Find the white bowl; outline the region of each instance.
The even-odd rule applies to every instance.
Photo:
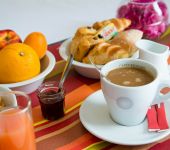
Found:
[[[29,94],[33,92],[41,85],[45,78],[53,69],[55,65],[55,58],[51,52],[47,51],[45,56],[44,57],[41,61],[41,73],[38,75],[28,80],[23,81],[21,82],[6,84],[0,84],[0,86],[7,87],[15,91],[21,91],[27,93],[25,94]]]
[[[89,64],[82,63],[74,60],[73,63],[73,65],[76,71],[80,74],[86,77],[95,79],[99,79],[100,77],[99,73],[93,65]],[[67,40],[62,43],[59,49],[59,53],[61,57],[65,60],[67,60],[68,57],[70,53],[69,46],[70,48],[71,39],[71,38]],[[137,58],[139,57],[139,53],[138,51],[130,58]],[[102,67],[102,65],[98,66],[101,67]]]
[[[3,99],[4,101],[5,106],[8,107],[12,107],[17,106],[17,102],[15,94],[6,94],[8,95],[3,96],[5,95],[0,95]],[[8,88],[3,86],[0,86],[0,92],[9,92],[12,91]]]

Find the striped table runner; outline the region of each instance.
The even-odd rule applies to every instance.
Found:
[[[89,79],[82,76],[78,74],[73,70],[71,70],[70,74],[65,84],[66,91],[65,108],[65,116],[59,120],[53,121],[44,120],[42,116],[38,100],[35,92],[30,95],[32,102],[32,107],[34,123],[35,131],[36,138],[37,150],[82,150],[80,149],[89,150],[144,150],[148,149],[149,150],[170,150],[170,136],[169,136],[162,140],[151,144],[139,146],[123,146],[110,143],[97,138],[87,131],[83,126],[80,121],[79,116],[79,110],[80,106],[86,97],[99,89],[100,89],[100,84],[99,80]],[[57,64],[56,62],[56,67],[51,74],[47,77],[46,81],[53,80],[59,80],[62,71],[65,63],[58,54],[58,50],[60,43],[51,44],[48,49],[53,53],[56,58]],[[170,89],[164,89],[164,93],[170,91]]]

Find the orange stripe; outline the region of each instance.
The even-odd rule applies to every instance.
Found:
[[[88,145],[93,144],[91,142],[95,140],[96,141],[101,141],[89,133],[87,133],[85,134],[79,138],[75,140],[71,143],[58,148],[55,150],[72,150],[76,149],[76,150],[80,149],[80,145],[82,147],[85,147],[88,142]]]
[[[101,85],[100,82],[96,82],[98,83],[93,83],[95,84],[90,85],[90,87],[93,91],[97,91],[97,90],[101,89]]]
[[[100,82],[96,82],[98,83],[95,83],[89,86],[93,91],[93,92],[98,90],[102,88],[101,87]],[[66,113],[66,114],[78,108],[78,106],[79,108],[82,103],[84,99],[83,100],[73,106],[65,111]],[[89,95],[88,94],[88,96],[89,96]]]
[[[78,109],[81,105],[83,102],[82,101],[80,102],[69,109],[65,110],[65,114],[68,114],[76,109]]]
[[[41,110],[40,106],[35,106],[37,107],[32,108],[33,119],[34,123],[36,123],[45,119],[42,117]]]
[[[82,86],[76,89],[72,92],[66,95],[65,102],[65,108],[66,110],[69,109],[78,103],[82,101],[89,95],[94,92],[89,86],[85,85]]]

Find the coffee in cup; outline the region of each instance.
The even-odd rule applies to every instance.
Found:
[[[153,81],[154,79],[154,78],[150,73],[145,70],[139,68],[125,67],[120,67],[122,68],[117,68],[112,70],[107,74],[106,78],[113,83],[118,85],[125,86],[141,86],[149,83]]]

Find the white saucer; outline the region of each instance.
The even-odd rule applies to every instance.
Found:
[[[110,117],[108,112],[107,107],[103,94],[101,90],[100,90],[87,97],[87,98],[81,106],[79,114],[80,115],[80,119],[85,128],[94,135],[99,138],[106,141],[113,143],[124,145],[141,145],[150,143],[155,142],[169,135],[170,133],[170,129],[167,130],[163,132],[149,132],[147,129],[147,120],[146,120],[139,125],[135,126],[128,127],[126,126],[122,126],[114,122]],[[170,101],[168,100],[165,104],[166,112],[169,125],[170,125]]]

